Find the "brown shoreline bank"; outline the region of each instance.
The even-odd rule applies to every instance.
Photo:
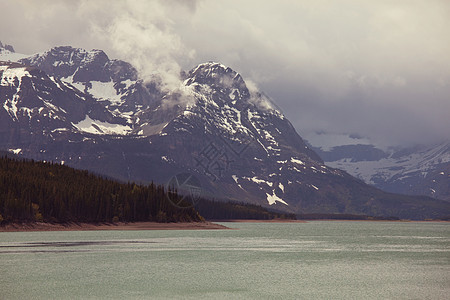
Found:
[[[126,223],[122,222],[114,223],[101,223],[97,224],[91,223],[52,223],[37,222],[33,223],[12,223],[0,226],[0,232],[20,232],[43,231],[79,231],[102,230],[196,230],[229,229],[228,227],[218,224],[210,222],[191,222],[169,223],[145,222],[134,222]]]

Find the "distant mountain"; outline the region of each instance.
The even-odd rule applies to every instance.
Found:
[[[21,53],[16,53],[13,47],[13,46],[7,44],[3,45],[3,44],[0,40],[0,61],[4,61],[15,62],[20,59],[27,57],[29,55],[19,54]]]
[[[441,143],[432,145],[424,145],[412,147],[382,149],[372,144],[358,144],[358,139],[353,139],[353,143],[345,145],[336,141],[337,146],[332,146],[328,143],[323,143],[319,138],[312,138],[313,142],[318,146],[313,148],[322,158],[328,166],[344,170],[368,183],[386,191],[397,193],[413,195],[425,195],[444,200],[450,201],[450,141],[445,141]],[[343,137],[344,144],[350,141],[349,137]]]
[[[262,92],[250,90],[241,76],[233,70],[219,63],[211,62],[201,64],[185,74],[178,88],[168,92],[161,91],[158,82],[143,82],[134,68],[126,62],[111,59],[101,50],[88,51],[70,47],[56,47],[44,53],[21,59],[17,63],[3,62],[0,66],[0,97],[3,107],[1,113],[0,147],[36,159],[62,162],[80,169],[87,169],[126,181],[131,180],[147,183],[153,180],[160,183],[169,182],[176,174],[189,173],[198,179],[196,190],[204,196],[221,200],[232,200],[259,205],[280,211],[298,214],[324,213],[357,214],[421,219],[450,215],[450,204],[425,197],[411,197],[386,193],[367,185],[343,171],[326,166],[318,155],[308,147],[289,121]]]

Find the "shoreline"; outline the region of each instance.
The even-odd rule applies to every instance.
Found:
[[[436,220],[350,220],[328,219],[306,219],[302,220],[282,219],[261,220],[251,219],[241,219],[221,220],[217,219],[203,222],[187,222],[169,223],[147,222],[128,222],[106,223],[47,223],[43,222],[21,223],[11,223],[0,226],[0,232],[28,232],[51,231],[86,231],[105,230],[109,231],[114,230],[196,230],[232,230],[234,229],[217,223],[307,223],[316,221],[339,222],[400,222],[427,222],[450,223],[450,221]]]
[[[444,220],[416,220],[398,219],[400,220],[376,219],[370,220],[364,219],[358,220],[360,219],[294,219],[296,220],[290,219],[272,219],[268,220],[246,219],[232,219],[228,220],[214,219],[209,222],[228,223],[226,222],[235,223],[307,223],[316,221],[337,222],[397,222],[402,223],[406,222],[437,223],[450,223],[450,221]]]
[[[225,226],[211,222],[205,221],[207,222],[190,222],[168,223],[146,222],[135,222],[99,223],[47,223],[43,222],[25,223],[12,223],[0,226],[0,232],[23,232],[46,231],[82,231],[105,230],[216,230],[231,229]]]
[[[304,220],[284,219],[271,219],[267,220],[249,219],[229,219],[225,220],[215,219],[210,221],[212,222],[218,222],[223,223],[221,222],[240,223],[306,223],[310,220]]]

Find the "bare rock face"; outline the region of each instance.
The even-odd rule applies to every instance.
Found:
[[[8,44],[3,45],[1,41],[0,42],[0,49],[2,48],[10,52],[15,53],[15,51],[12,45],[8,45]]]

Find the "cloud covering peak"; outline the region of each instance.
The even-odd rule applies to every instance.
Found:
[[[23,0],[19,1],[2,1],[0,36],[3,42],[13,45],[18,52],[29,53],[44,51],[56,45],[72,45],[77,47],[103,49],[110,57],[123,59],[132,63],[146,79],[153,80],[158,77],[163,88],[170,89],[178,84],[181,69],[188,70],[199,63],[212,60],[221,62],[239,72],[245,80],[254,82],[280,106],[301,134],[316,131],[324,131],[354,133],[391,144],[432,142],[441,139],[450,139],[450,50],[450,2],[441,0],[375,1],[343,0],[297,1],[185,1],[181,0],[159,1],[130,0],[118,1],[38,1]]]

